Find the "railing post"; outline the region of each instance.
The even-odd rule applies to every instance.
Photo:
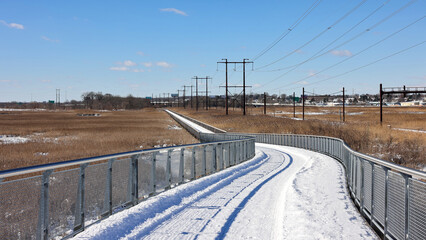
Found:
[[[364,162],[360,157],[360,161],[361,177],[361,185],[360,202],[360,210],[362,217],[364,214],[364,193],[365,195],[364,188]]]
[[[137,155],[133,155],[131,158],[131,182],[129,182],[129,184],[131,187],[131,201],[133,205],[137,205],[138,203],[138,160],[140,156],[139,154]]]
[[[205,176],[206,174],[206,145],[204,145],[203,148],[203,152],[202,167],[203,171],[202,176]]]
[[[75,218],[74,223],[74,227],[73,231],[75,232],[81,230],[79,229],[84,230],[84,220],[85,222],[84,213],[85,209],[84,204],[85,184],[85,168],[90,164],[86,163],[80,165],[80,173],[78,187],[76,203]]]
[[[372,168],[371,189],[371,208],[370,221],[370,225],[373,226],[374,216],[375,207],[374,203],[375,199],[374,196],[374,192],[375,170],[374,163],[370,162]]]
[[[179,184],[183,183],[184,181],[184,154],[185,148],[181,148],[180,153],[179,171]]]
[[[409,210],[410,204],[409,206],[410,192],[410,180],[409,182],[410,176],[403,174],[403,175],[405,179],[405,239],[409,239],[410,238],[409,227]]]
[[[212,146],[212,155],[211,170],[211,174],[215,172],[216,170],[217,172],[217,159],[216,155],[217,157],[216,153],[217,149],[216,144]]]
[[[166,177],[165,182],[166,180],[166,186],[165,188],[166,190],[171,188],[171,154],[173,150],[169,150],[167,151],[166,168]]]
[[[385,205],[384,228],[384,232],[383,239],[386,240],[388,223],[388,188],[389,172],[388,174],[389,169],[385,167],[383,167],[385,171]]]
[[[153,152],[152,156],[151,169],[151,185],[152,193],[149,195],[154,195],[156,192],[156,161],[157,153],[159,152]]]
[[[191,180],[194,180],[196,177],[196,151],[197,147],[193,147],[192,150],[192,156],[191,171]]]
[[[113,159],[109,159],[108,164],[107,176],[106,183],[105,195],[104,206],[104,212],[102,215],[102,217],[110,216],[112,213],[112,172],[113,164],[115,160],[115,158],[111,158]]]
[[[47,170],[43,172],[42,178],[41,191],[40,200],[40,204],[38,220],[37,239],[40,239],[47,240],[49,236],[49,185],[50,175],[52,174],[53,170]]]

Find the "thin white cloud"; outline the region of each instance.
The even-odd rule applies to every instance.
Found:
[[[130,60],[125,60],[127,61],[124,61],[123,65],[130,67],[130,66],[134,66],[138,65],[134,62]]]
[[[142,65],[148,68],[152,67],[153,65],[153,63],[151,62],[143,62]]]
[[[306,81],[300,81],[296,83],[299,83],[297,84],[306,85],[310,83]]]
[[[59,40],[51,39],[45,36],[43,36],[40,38],[46,41],[53,42],[59,42]]]
[[[41,81],[41,82],[46,83],[50,83],[52,81],[50,80],[44,79],[42,80]]]
[[[143,69],[133,69],[132,72],[145,72],[145,70]]]
[[[353,55],[352,52],[351,52],[348,50],[334,50],[330,52],[332,55],[342,57],[346,57],[344,56],[348,57]]]
[[[175,8],[162,8],[164,9],[160,9],[160,11],[165,12],[173,12],[173,13],[185,16],[188,16],[187,13],[184,12]]]
[[[157,62],[156,65],[160,67],[166,68],[170,68],[173,66],[171,64],[163,61],[161,62]]]
[[[204,64],[202,64],[199,66],[205,68],[207,66]]]
[[[6,26],[10,28],[14,28],[16,29],[23,30],[24,28],[25,27],[21,24],[15,23],[7,23],[6,21],[2,20],[0,20],[0,24],[1,23]]]
[[[261,84],[257,83],[255,84],[253,84],[254,89],[255,88],[258,88],[262,86]]]
[[[141,51],[138,51],[137,54],[141,56],[145,56],[145,53]]]
[[[123,67],[110,67],[109,69],[113,71],[127,71],[130,69],[127,67],[121,66]]]
[[[300,49],[298,49],[294,52],[301,54],[305,53]]]
[[[10,80],[6,79],[4,80],[0,80],[0,82],[4,83],[8,83],[12,81]]]

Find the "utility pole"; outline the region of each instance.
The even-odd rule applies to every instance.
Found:
[[[208,81],[209,77],[207,77],[205,78],[206,84],[206,102],[205,100],[206,104],[206,110],[208,110]]]
[[[198,111],[198,77],[196,76],[191,79],[194,79],[196,80],[196,111]]]
[[[185,86],[184,84],[183,88],[184,86],[184,109],[185,107],[185,92],[186,88],[191,88],[191,109],[192,107],[192,85],[190,86]]]
[[[305,96],[304,91],[305,93],[304,88],[303,86],[302,91],[302,112],[303,110],[302,118],[304,121],[305,109],[305,99],[304,94]]]
[[[59,107],[60,105],[60,89],[56,89],[56,106]]]
[[[266,116],[266,92],[264,92],[264,113]]]
[[[225,101],[226,115],[228,115],[228,61],[226,58],[221,60],[225,60],[225,62],[217,62],[220,63],[225,63],[226,69],[226,88]]]
[[[343,122],[345,122],[345,89],[343,86]]]
[[[380,95],[379,93],[380,97],[380,123],[382,126],[382,119],[383,121],[382,113],[383,105],[383,101],[382,97],[383,95],[382,84],[380,84]]]
[[[184,92],[184,90],[177,90],[178,92],[178,108],[179,106],[179,100],[180,92]]]
[[[227,66],[229,63],[234,64],[243,64],[243,103],[242,102],[243,108],[243,115],[246,115],[246,104],[245,87],[246,89],[245,82],[245,65],[248,63],[254,64],[253,63],[252,61],[245,61],[250,59],[243,59],[243,61],[241,62],[230,62],[226,59],[221,59],[224,60],[226,61],[224,62],[216,62],[219,63],[225,63],[226,65],[226,106],[226,113],[228,116],[228,81]]]
[[[196,109],[198,112],[198,105],[199,107],[198,100],[198,80],[205,80],[206,82],[206,92],[205,90],[206,96],[206,102],[205,100],[206,106],[206,110],[208,110],[208,80],[213,78],[207,76],[204,78],[196,76],[192,78],[196,80]]]
[[[295,92],[293,92],[293,116],[295,119],[296,115],[296,111],[295,108],[296,110],[295,105]]]

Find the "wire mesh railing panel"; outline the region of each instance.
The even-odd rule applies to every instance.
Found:
[[[384,169],[380,166],[376,165],[374,165],[374,213],[374,217],[378,222],[384,226],[385,218],[385,173]]]
[[[125,207],[125,203],[128,202],[129,198],[128,194],[130,185],[129,187],[130,168],[131,164],[130,163],[130,159],[125,159],[121,160],[114,160],[112,167],[112,206],[115,210],[116,208],[120,209]]]
[[[42,184],[42,180],[41,176],[7,182],[0,183],[0,235],[2,239],[36,239],[38,221],[40,197],[41,193],[40,188]]]
[[[156,178],[155,181],[156,188],[157,192],[162,191],[168,186],[168,184],[166,180],[166,171],[168,155],[168,151],[166,150],[161,150],[156,154],[155,173]]]
[[[362,173],[361,166],[361,160],[357,157],[355,158],[356,166],[356,196],[359,201],[361,198],[361,177]]]
[[[147,196],[153,192],[151,180],[152,176],[151,177],[152,171],[152,165],[153,153],[144,153],[139,156],[138,161],[138,198],[142,198]]]
[[[369,161],[364,160],[363,164],[364,172],[364,185],[363,183],[364,189],[364,195],[363,199],[364,203],[364,207],[371,213],[371,206],[372,200],[371,202],[372,196],[371,192],[372,188],[372,166]]]
[[[405,239],[405,178],[398,173],[392,171],[388,171],[389,176],[388,187],[388,231],[394,236],[398,239]]]
[[[195,166],[193,166],[193,149],[197,147],[186,147],[184,151],[184,181],[188,181],[192,179],[194,177],[192,176],[194,169],[195,171]]]
[[[171,158],[171,182],[172,184],[176,184],[180,182],[181,178],[180,173],[181,150],[179,149],[173,149],[170,154]]]
[[[213,146],[211,145],[207,145],[206,148],[206,174],[210,174],[214,172],[213,165],[213,154],[212,156],[213,150]]]
[[[101,163],[94,165],[89,165],[85,170],[85,192],[84,197],[85,205],[84,214],[87,225],[95,221],[99,220],[103,210],[105,198],[105,193],[107,178],[108,163]]]
[[[203,159],[204,153],[204,148],[202,147],[197,147],[195,150],[195,178],[199,178],[199,177],[203,176],[205,168],[204,170],[204,167]]]
[[[72,233],[74,226],[77,197],[79,177],[80,175],[80,169],[75,169],[64,171],[54,173],[50,176],[49,189],[49,237],[52,238],[58,236],[64,237],[67,235]]]
[[[410,179],[409,204],[409,225],[408,223],[409,229],[409,239],[423,240],[426,239],[426,229],[425,225],[426,221],[426,183],[424,182],[413,179]]]

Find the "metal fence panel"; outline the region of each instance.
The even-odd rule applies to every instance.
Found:
[[[85,171],[85,193],[84,198],[85,204],[84,214],[87,224],[89,224],[100,219],[103,209],[105,197],[105,188],[107,179],[107,175],[108,163],[101,163],[97,164],[88,166]]]
[[[372,197],[371,193],[372,187],[372,166],[368,161],[364,160],[364,199],[363,197],[364,206],[370,213],[371,215],[371,206],[372,200],[371,202]]]
[[[79,169],[74,169],[72,170],[63,171],[54,173],[50,176],[49,191],[49,238],[52,238],[56,236],[60,236],[64,237],[72,232],[74,227],[76,205],[79,176]]]
[[[405,239],[405,178],[398,173],[389,170],[388,197],[388,230],[391,234],[399,239]]]
[[[0,235],[2,239],[36,239],[38,221],[40,197],[41,193],[40,188],[42,184],[42,177],[40,176],[0,183]]]
[[[130,171],[129,172],[130,166],[130,159],[124,159],[122,160],[117,160],[113,162],[112,169],[112,206],[115,210],[115,208],[119,208],[125,207],[125,203],[129,200],[129,195],[128,197]]]
[[[374,218],[383,226],[384,226],[385,218],[385,173],[384,169],[380,166],[376,165],[374,165],[374,214]]]
[[[151,174],[153,153],[144,153],[139,156],[138,163],[138,198],[142,198],[147,196],[153,192],[151,188]]]
[[[409,225],[408,223],[409,229],[409,239],[415,239],[422,240],[426,239],[426,229],[425,225],[426,221],[426,183],[424,182],[413,179],[409,180],[410,187],[409,196]]]

